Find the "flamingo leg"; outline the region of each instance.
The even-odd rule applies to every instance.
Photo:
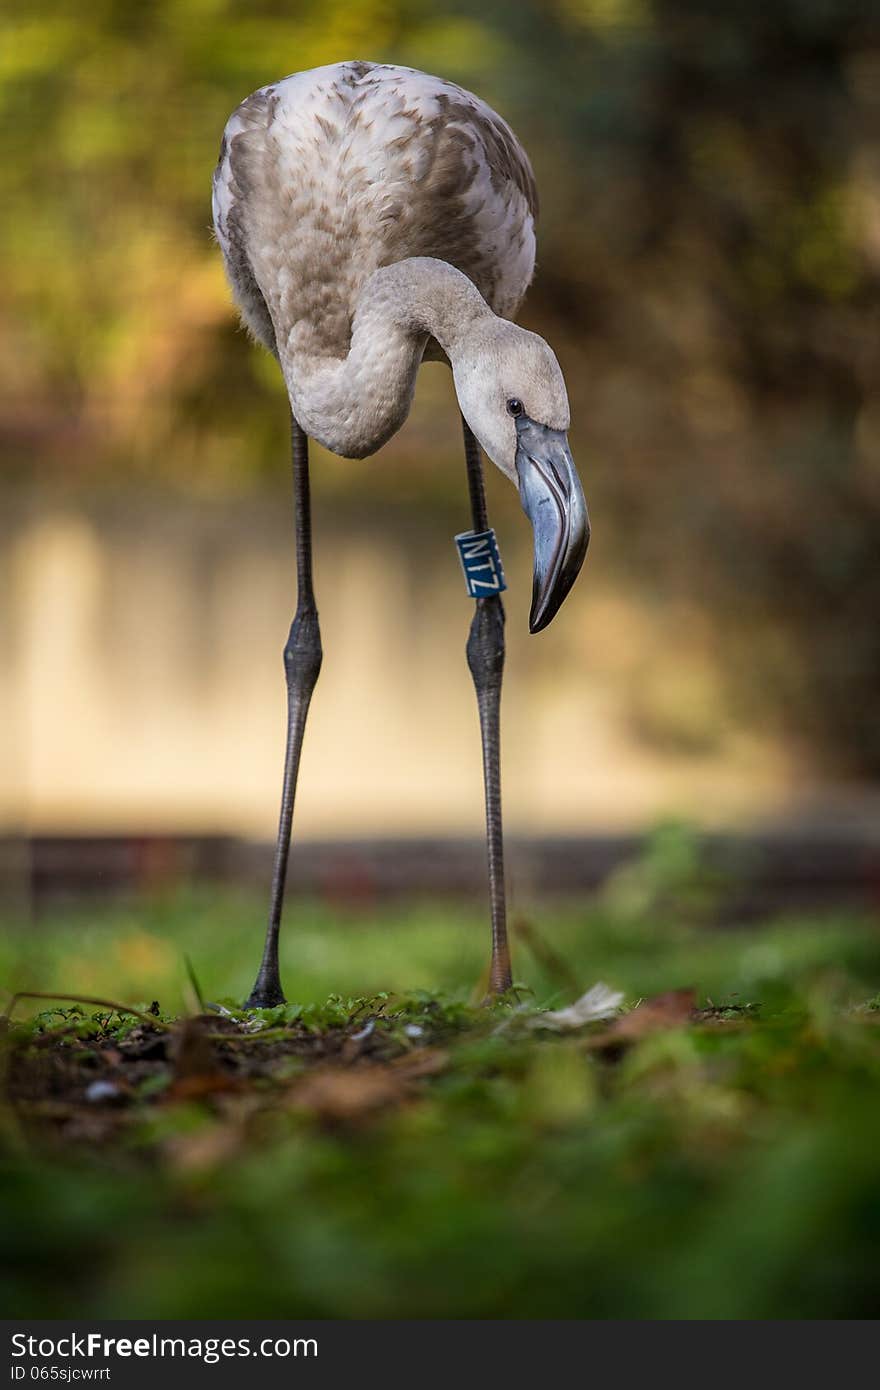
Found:
[[[510,955],[507,933],[500,767],[500,703],[505,651],[504,631],[505,615],[501,598],[498,594],[476,599],[466,650],[477,697],[481,734],[485,799],[489,892],[492,948],[489,981],[490,993],[497,994],[509,989],[512,983]],[[473,530],[480,533],[489,529],[479,446],[467,423],[463,420],[464,441]]]
[[[286,880],[296,787],[307,715],[313,691],[321,668],[322,652],[318,615],[313,588],[310,498],[307,436],[291,415],[291,430],[298,596],[296,611],[283,653],[287,691],[287,733],[281,807],[272,881],[268,926],[261,965],[246,1007],[270,1007],[286,1001],[280,981],[278,946]]]

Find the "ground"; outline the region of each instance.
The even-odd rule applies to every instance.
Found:
[[[479,1002],[486,929],[479,909],[444,906],[295,905],[284,952],[288,1007],[244,1014],[233,1006],[249,987],[262,916],[256,899],[212,890],[132,905],[53,912],[37,924],[7,933],[0,947],[0,981],[7,987],[90,995],[108,1004],[19,999],[3,1027],[4,1095],[0,1116],[1,1297],[7,1316],[634,1317],[870,1317],[878,1315],[880,1010],[880,936],[876,919],[843,914],[726,928],[710,925],[704,884],[664,885],[645,873],[620,880],[598,902],[560,906],[517,921],[516,973],[524,986],[488,1009]],[[624,994],[618,1013],[572,1030],[551,1031],[542,1011],[560,1008],[599,980]]]

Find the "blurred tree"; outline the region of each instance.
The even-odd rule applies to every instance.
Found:
[[[553,340],[567,369],[580,450],[601,462],[588,472],[598,542],[619,581],[666,599],[687,595],[713,614],[717,657],[744,712],[796,734],[838,772],[880,773],[880,731],[873,713],[879,693],[880,406],[876,399],[880,262],[880,15],[873,0],[747,0],[705,7],[694,0],[466,0],[259,0],[245,7],[228,0],[95,0],[85,16],[64,0],[41,0],[1,21],[0,108],[6,156],[0,168],[0,249],[7,272],[0,284],[0,406],[8,477],[41,474],[89,483],[109,475],[226,491],[281,472],[285,424],[278,373],[237,331],[209,229],[209,177],[226,114],[251,89],[288,71],[356,55],[432,68],[478,90],[510,118],[532,153],[542,194],[539,271],[525,319]],[[419,440],[433,499],[454,483],[432,460],[455,444]],[[317,484],[363,496],[364,470],[327,468]],[[393,494],[408,447],[404,437],[369,484]]]

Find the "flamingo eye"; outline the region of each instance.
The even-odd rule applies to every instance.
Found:
[[[522,401],[518,398],[513,397],[507,400],[506,404],[507,412],[514,418],[521,416],[524,412],[524,407]]]

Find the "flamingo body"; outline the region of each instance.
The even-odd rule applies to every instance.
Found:
[[[485,102],[451,82],[405,67],[348,61],[298,73],[258,90],[240,105],[227,122],[214,181],[214,223],[231,284],[248,328],[272,351],[279,351],[281,337],[296,327],[299,352],[318,357],[344,358],[351,348],[352,326],[366,283],[377,269],[413,257],[433,257],[463,271],[498,316],[513,318],[533,275],[537,193],[529,160],[509,126]],[[445,355],[431,339],[425,355]]]

